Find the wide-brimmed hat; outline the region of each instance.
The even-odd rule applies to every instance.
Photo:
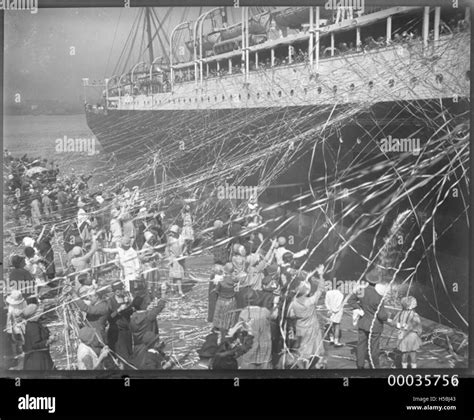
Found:
[[[18,305],[22,304],[25,300],[22,295],[22,293],[18,290],[14,290],[9,294],[11,295],[7,296],[6,301],[9,305]]]
[[[85,326],[86,327],[81,328],[78,333],[78,337],[82,342],[88,346],[91,346],[96,340],[96,332],[93,328]]]
[[[177,234],[179,234],[179,227],[177,225],[173,225],[169,228],[169,232]]]
[[[33,238],[29,237],[24,237],[22,241],[23,246],[28,247],[34,247],[35,241]]]
[[[278,237],[277,241],[279,246],[283,246],[286,245],[286,238],[283,236],[279,236],[281,237]]]
[[[382,278],[382,274],[380,270],[376,268],[368,272],[365,276],[366,281],[372,284],[376,284],[380,282]]]
[[[402,308],[406,310],[411,310],[416,308],[417,306],[417,301],[415,297],[411,296],[407,296],[403,298],[402,297],[401,302]]]
[[[33,317],[37,314],[39,310],[39,306],[35,304],[29,304],[23,309],[22,313],[25,319],[29,319]]]

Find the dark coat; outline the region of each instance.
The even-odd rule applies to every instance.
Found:
[[[109,347],[124,359],[129,362],[133,354],[132,343],[132,334],[130,328],[130,318],[133,311],[132,305],[119,313],[117,311],[120,305],[113,295],[108,302],[109,314],[108,318],[109,324],[109,328],[107,334],[107,342]]]
[[[87,305],[82,299],[78,299],[76,303],[80,310],[86,313],[86,319],[91,327],[95,329],[101,338],[104,343],[106,343],[106,324],[110,313],[109,310],[109,304],[105,301],[100,301],[93,305]]]
[[[41,371],[54,369],[54,365],[46,341],[48,340],[50,333],[47,327],[43,326],[39,321],[28,321],[26,325],[24,338],[25,342],[23,348],[25,354],[24,359],[24,370],[41,370]]]
[[[132,333],[134,346],[135,345],[141,344],[143,336],[145,332],[150,331],[156,334],[159,334],[157,319],[158,314],[164,309],[166,302],[163,300],[159,300],[157,307],[148,310],[140,311],[133,313],[130,319],[130,329]]]
[[[364,315],[358,319],[358,328],[365,331],[370,331],[371,326],[378,307],[383,297],[377,293],[374,286],[369,284],[363,291],[363,296],[359,297],[356,293],[351,295],[348,300],[348,304],[354,309],[361,309],[364,311]],[[383,303],[377,314],[372,331],[374,333],[381,333],[383,329],[383,323],[388,320],[388,316]]]

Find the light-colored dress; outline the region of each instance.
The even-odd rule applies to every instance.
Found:
[[[300,341],[298,353],[301,358],[309,360],[313,358],[313,356],[322,357],[325,353],[322,334],[316,307],[322,292],[321,288],[317,290],[312,297],[301,296],[294,299],[290,305],[289,310],[290,316],[296,317],[296,335]]]
[[[184,241],[182,237],[178,238],[169,237],[166,249],[166,254],[169,259],[169,278],[182,279],[184,278],[184,259],[178,259],[183,256],[183,251]]]
[[[182,218],[183,216],[183,226],[181,234],[183,240],[188,241],[194,241],[194,231],[192,225],[192,217],[190,213],[186,212],[184,212]]]
[[[343,314],[344,304],[344,296],[342,292],[336,289],[330,290],[326,293],[325,300],[325,305],[328,311],[329,318],[331,323],[340,324]]]
[[[77,353],[77,364],[78,370],[89,370],[89,369],[86,365],[84,360],[88,355],[91,359],[92,365],[93,366],[97,365],[99,358],[93,349],[85,344],[81,342],[80,342],[78,346]]]
[[[398,349],[402,352],[408,352],[417,351],[421,347],[422,343],[420,336],[422,332],[422,326],[420,317],[414,310],[403,310],[395,317],[394,321],[401,327],[398,334]]]

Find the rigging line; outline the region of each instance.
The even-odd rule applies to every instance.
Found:
[[[138,15],[137,24],[135,28],[135,32],[133,38],[131,42],[130,47],[127,58],[126,59],[123,64],[121,74],[123,74],[127,71],[128,65],[128,63],[132,54],[134,45],[135,45],[135,41],[138,33],[139,23],[141,19],[142,13],[143,15],[143,10],[140,10],[139,14]]]
[[[120,67],[121,61],[124,55],[128,48],[128,44],[130,41],[132,37],[132,33],[137,30],[137,24],[140,13],[140,11],[139,10],[133,21],[132,26],[130,30],[123,48],[112,73],[112,74],[116,74]]]
[[[150,43],[157,37],[162,49],[162,54],[165,59],[168,57],[167,50],[167,44],[169,47],[169,42],[168,37],[166,33],[163,28],[164,23],[168,17],[172,10],[172,8],[168,8],[167,12],[163,18],[163,21],[160,21],[156,13],[152,7],[150,16],[156,28],[155,33],[152,37]],[[161,36],[157,36],[159,35],[160,31],[163,36],[165,41],[166,41],[166,45],[164,44]],[[150,47],[148,44],[146,48]]]
[[[123,9],[121,7],[119,16],[115,30],[113,38],[113,40],[109,53],[107,61],[104,72],[104,78],[105,78],[107,74],[107,70],[109,65],[110,60],[114,46],[118,29],[120,22],[121,17]]]

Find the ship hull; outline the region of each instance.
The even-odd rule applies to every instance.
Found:
[[[415,133],[422,138],[428,138],[447,116],[459,121],[468,120],[469,104],[463,100],[453,102],[452,98],[420,102],[414,101],[380,103],[345,119],[328,134],[328,144],[338,156],[332,159],[320,149],[313,150],[312,146],[321,135],[321,126],[329,119],[350,113],[351,103],[340,107],[303,106],[266,109],[154,110],[150,111],[112,110],[86,113],[88,125],[100,142],[104,152],[113,153],[120,162],[134,162],[159,151],[163,157],[172,156],[173,165],[167,168],[169,176],[178,178],[187,176],[198,171],[202,172],[241,153],[244,158],[247,147],[254,148],[256,154],[264,152],[274,142],[291,141],[271,158],[268,166],[276,165],[287,147],[298,147],[300,140],[304,143],[301,149],[276,177],[261,196],[261,200],[269,204],[290,199],[326,174],[350,167],[365,149],[365,163],[380,161],[383,155],[377,147],[367,147],[369,141],[376,145],[366,132],[378,125],[384,128],[375,135],[379,140],[387,136],[405,138]],[[426,258],[410,292],[415,294],[419,301],[420,312],[429,318],[457,328],[466,329],[467,307],[467,223],[465,217],[457,218],[461,210],[455,200],[449,201],[438,209],[440,223],[450,227],[449,233],[438,247],[438,259],[442,260],[441,275],[433,276],[433,262]],[[374,232],[368,231],[344,256],[332,273],[333,277],[352,279],[365,268],[364,252],[369,252]],[[302,244],[308,241],[304,228],[293,226],[293,231]],[[249,186],[261,179],[263,173],[256,171],[245,180]],[[325,261],[329,245],[314,254],[314,260]],[[453,285],[456,281],[465,293],[453,292]],[[318,237],[313,237],[309,243],[317,243]],[[302,202],[298,202],[293,206],[294,210]],[[348,228],[351,223],[349,219],[345,221]],[[313,230],[311,225],[317,217],[306,228]],[[250,160],[249,166],[256,164]]]

